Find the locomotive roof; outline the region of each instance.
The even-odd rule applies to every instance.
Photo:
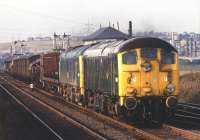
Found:
[[[61,53],[61,56],[67,58],[74,58],[79,56],[82,55],[82,54],[86,49],[90,47],[90,45],[80,45],[82,46],[78,46],[76,47],[71,49],[71,50],[64,52]]]
[[[88,45],[86,46],[84,45],[74,49],[67,52],[66,53],[67,57],[76,57],[82,54],[87,57],[98,56],[106,56],[110,54],[113,54],[121,52],[132,49],[139,48],[162,48],[175,51],[176,52],[177,52],[176,48],[175,48],[169,43],[161,39],[149,37],[138,37],[127,40],[111,40],[101,41],[95,44]]]
[[[161,39],[152,37],[138,37],[136,38],[130,39],[124,42],[123,45],[120,46],[118,50],[120,52],[124,51],[128,49],[137,48],[160,48],[172,50],[176,52],[177,52],[177,49],[174,47],[169,43]]]
[[[92,46],[86,50],[83,54],[86,56],[104,56],[110,54],[117,53],[132,49],[139,48],[162,48],[172,50],[176,52],[177,52],[176,48],[175,48],[169,43],[161,39],[148,37],[136,37],[138,38],[134,38],[124,41],[120,40],[122,41],[114,40],[116,41],[106,41],[93,46]]]
[[[90,35],[85,37],[84,39],[83,37],[83,41],[91,41],[96,40],[111,39],[116,39],[123,40],[128,39],[128,35],[120,31],[115,29],[116,28],[108,27],[103,27],[105,28],[101,28],[95,32]]]

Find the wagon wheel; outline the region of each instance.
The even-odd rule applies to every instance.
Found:
[[[75,94],[74,92],[75,98],[75,103],[78,103],[76,104],[80,103],[81,99],[81,96],[79,92],[77,90]]]
[[[102,113],[107,115],[108,114],[108,110],[107,105],[108,107],[108,102],[106,97],[104,97],[103,104],[103,109]]]
[[[126,111],[124,110],[126,110],[124,106],[120,106],[119,103],[115,103],[114,108],[115,108],[115,112],[114,117],[115,117],[119,120],[121,120],[125,119],[126,116],[125,115]]]
[[[87,92],[86,90],[83,96],[82,105],[87,108],[88,106],[88,92],[87,94],[88,90]]]
[[[75,103],[76,99],[76,94],[75,96],[76,92],[75,94],[75,89],[72,88],[70,92],[70,98],[73,103]]]

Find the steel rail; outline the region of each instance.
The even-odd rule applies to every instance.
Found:
[[[21,106],[30,114],[42,124],[51,132],[60,140],[63,140],[63,138],[54,130],[46,123],[41,119],[39,119],[41,118],[37,115],[28,107],[18,99],[3,86],[0,84],[0,88],[2,89],[13,99]]]
[[[100,140],[106,140],[108,139],[104,137],[97,133],[91,129],[90,129],[79,122],[71,118],[65,114],[52,107],[36,98],[33,96],[29,94],[23,94],[27,96],[33,100],[46,107],[50,110],[57,114],[66,120],[70,122],[76,126],[82,129],[90,135]],[[34,113],[24,104],[21,102],[13,95],[5,88],[1,85],[0,86],[0,87],[4,89],[5,91],[9,93],[9,95],[13,98],[18,102],[23,105],[26,109],[28,109],[31,113],[32,114],[49,129],[58,137],[59,137],[60,140],[62,140],[64,139],[60,136],[50,127],[43,121]],[[21,90],[19,91],[23,93],[25,92],[18,88],[18,90]]]
[[[199,107],[200,109],[200,104],[188,103],[178,103],[178,105],[185,105],[193,107]]]
[[[186,110],[182,109],[184,110],[178,109],[177,109],[175,114],[185,115],[199,118],[200,120],[200,113],[193,113],[196,111],[190,111]]]

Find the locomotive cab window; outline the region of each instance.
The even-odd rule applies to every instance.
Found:
[[[157,56],[157,48],[141,48],[141,57],[148,59],[155,59]]]
[[[161,52],[161,63],[164,64],[175,64],[175,56],[174,52],[170,50],[162,49]]]
[[[123,64],[137,64],[137,56],[135,51],[132,51],[128,52],[124,54],[123,54],[122,58],[123,62]]]

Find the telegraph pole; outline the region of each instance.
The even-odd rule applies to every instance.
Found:
[[[10,54],[12,58],[13,55],[13,44],[11,43],[10,50]]]
[[[55,51],[59,51],[59,52],[69,49],[70,45],[70,36],[72,36],[64,33],[63,35],[59,35],[55,33],[54,32],[53,38],[54,36],[53,41],[53,47]]]
[[[63,39],[63,48],[67,50],[70,48],[70,36],[72,35],[66,34],[64,32]],[[67,43],[67,47],[66,45]]]
[[[15,55],[24,55],[25,54],[25,50],[27,45],[24,41],[17,40],[19,41],[15,41],[12,43],[11,44],[10,52],[12,56]]]
[[[54,32],[53,37],[53,47],[56,51],[58,49],[57,44],[57,39],[58,35]]]

